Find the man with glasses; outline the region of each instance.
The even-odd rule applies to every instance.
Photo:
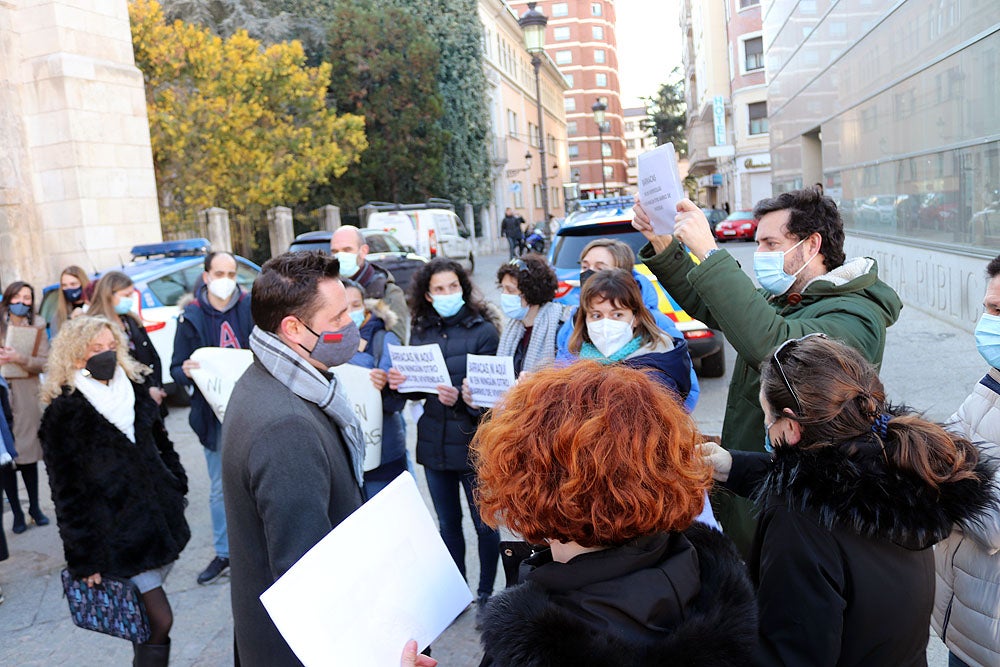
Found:
[[[758,224],[754,271],[761,288],[757,288],[729,252],[719,249],[703,212],[687,199],[680,201],[673,235],[656,235],[641,204],[636,205],[633,226],[650,241],[638,255],[660,282],[690,315],[723,332],[738,354],[730,384],[721,442],[729,450],[764,451],[764,416],[759,403],[760,365],[783,342],[819,331],[858,349],[872,364],[881,364],[887,328],[897,320],[902,304],[894,290],[878,278],[876,260],[864,257],[847,260],[843,248],[845,231],[835,202],[810,188],[759,201],[753,212]],[[740,499],[712,500],[724,529],[747,555],[754,528],[749,503]],[[701,261],[696,265],[683,245]]]

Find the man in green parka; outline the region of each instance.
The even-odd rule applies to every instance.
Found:
[[[857,349],[877,367],[882,361],[887,328],[897,320],[902,304],[894,290],[878,278],[876,260],[864,257],[846,260],[844,252],[844,227],[835,203],[812,189],[787,192],[759,202],[753,211],[758,223],[754,271],[761,288],[757,288],[729,253],[718,248],[703,211],[686,198],[678,203],[674,235],[656,235],[641,204],[636,205],[633,226],[650,241],[638,254],[662,285],[691,316],[724,333],[738,354],[729,388],[721,444],[728,449],[764,452],[765,424],[759,401],[759,365],[782,342],[820,331]],[[745,555],[749,555],[754,526],[749,502],[730,496],[713,498],[713,505],[723,528]],[[681,243],[700,261],[696,264]]]

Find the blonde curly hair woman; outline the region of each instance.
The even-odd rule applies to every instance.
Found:
[[[135,645],[136,665],[167,665],[169,657],[169,634],[173,618],[162,582],[191,535],[184,516],[187,476],[165,430],[158,408],[141,383],[148,369],[131,358],[122,329],[105,318],[83,316],[67,322],[52,346],[41,399],[48,405],[42,417],[40,434],[60,534],[69,572],[89,585],[100,584],[102,574],[132,579],[138,588],[149,616],[151,635],[147,643]]]

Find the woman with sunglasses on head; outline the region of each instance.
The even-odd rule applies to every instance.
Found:
[[[990,463],[980,460],[972,443],[903,408],[889,405],[875,369],[853,348],[816,333],[783,343],[762,365],[760,401],[765,417],[767,453],[728,451],[712,443],[701,446],[715,468],[715,477],[738,494],[755,498],[759,515],[749,566],[759,590],[760,638],[756,660],[759,665],[924,666],[935,590],[933,545],[948,536],[954,523],[974,521],[990,503]]]

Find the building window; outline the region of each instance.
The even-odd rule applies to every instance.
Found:
[[[759,0],[740,0],[740,9],[746,8],[759,5]]]
[[[764,134],[768,133],[767,107],[766,102],[756,102],[748,105],[749,119],[749,135],[755,135]]]
[[[635,139],[627,139],[626,142],[626,149],[627,149],[631,150],[636,148],[636,143]]]
[[[604,157],[611,157],[612,151],[610,144],[606,142],[602,142],[601,147],[601,152]]]
[[[592,16],[602,16],[602,3],[598,2],[591,2],[591,12]]]
[[[570,88],[573,88],[575,83],[574,76],[571,74],[564,74],[564,78]]]
[[[555,41],[566,41],[570,39],[570,28],[566,26],[562,26],[560,27],[555,27],[553,31],[553,37]]]
[[[538,127],[530,122],[528,124],[529,142],[531,146],[539,147],[539,138]]]
[[[508,128],[508,132],[511,137],[517,138],[518,131],[517,122],[517,114],[513,111],[508,109],[507,114]]]
[[[757,37],[744,41],[745,59],[745,68],[748,72],[764,68],[762,37]]]
[[[513,204],[514,208],[523,208],[524,205],[523,200],[523,181],[514,181],[511,188],[513,196]]]
[[[594,54],[594,63],[606,63],[606,54],[605,50],[601,49],[595,49]]]
[[[604,40],[604,32],[602,26],[592,26],[592,35],[593,39],[598,40]]]
[[[560,207],[560,201],[559,188],[555,186],[550,187],[549,204],[550,210],[554,210]]]
[[[627,166],[630,168],[634,168],[637,166],[637,162],[636,158],[628,158],[627,162]]]
[[[555,58],[556,63],[562,65],[568,64],[572,63],[572,52],[569,50],[562,50],[560,51],[556,51]]]
[[[568,16],[568,2],[558,2],[560,3],[555,3],[551,6],[552,16],[555,17],[559,17]]]
[[[568,157],[573,158],[578,157],[579,153],[579,147],[577,143],[572,143],[568,145]]]
[[[554,135],[547,135],[546,142],[547,146],[547,150],[550,155],[554,155],[556,150],[556,140]]]
[[[564,110],[569,112],[570,111],[576,111],[576,101],[574,97],[565,97],[564,100]]]
[[[612,166],[606,166],[603,168],[603,172],[606,179],[610,179],[614,177],[614,170]]]
[[[607,75],[604,73],[597,73],[595,76],[595,83],[598,88],[607,88]]]
[[[625,131],[628,132],[633,132],[635,129],[635,123],[633,122],[626,122],[625,125]]]
[[[577,121],[568,121],[567,124],[567,134],[571,136],[576,135],[577,131]]]

